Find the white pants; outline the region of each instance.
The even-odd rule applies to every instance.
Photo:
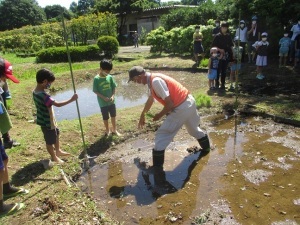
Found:
[[[154,149],[157,151],[165,150],[179,130],[184,124],[189,134],[197,139],[199,139],[205,136],[205,133],[201,130],[199,126],[200,118],[195,104],[195,100],[192,95],[189,95],[183,103],[177,107],[168,115],[163,123],[159,128],[156,133],[155,140],[155,145]]]

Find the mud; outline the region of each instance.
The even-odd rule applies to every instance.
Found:
[[[109,214],[124,224],[298,224],[300,220],[299,190],[300,178],[299,172],[300,166],[299,160],[300,154],[300,129],[295,127],[275,123],[258,117],[252,118],[230,117],[225,120],[223,116],[202,118],[202,125],[209,134],[214,150],[206,155],[198,151],[197,142],[187,134],[186,129],[181,129],[166,151],[164,170],[158,171],[151,168],[151,150],[153,146],[153,134],[136,137],[110,149],[95,160],[100,162],[102,157],[112,159],[104,164],[98,163],[86,174],[80,178],[78,184],[85,191],[91,194],[99,205],[107,210]]]

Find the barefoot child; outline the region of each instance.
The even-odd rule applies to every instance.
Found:
[[[115,89],[117,85],[114,80],[112,76],[109,74],[113,67],[112,63],[110,60],[104,59],[100,62],[100,73],[98,74],[94,77],[93,86],[93,91],[97,96],[98,104],[99,104],[102,115],[103,122],[106,130],[105,134],[107,137],[110,133],[109,124],[108,125],[109,115],[111,118],[112,128],[111,132],[115,135],[120,136],[122,135],[117,131],[116,124],[116,116],[115,93]]]
[[[60,102],[56,102],[50,95],[46,93],[46,89],[49,89],[52,83],[55,79],[54,74],[50,70],[46,69],[41,69],[37,72],[36,77],[37,85],[33,92],[33,99],[37,110],[36,117],[36,123],[41,126],[42,132],[43,132],[47,150],[51,157],[51,160],[60,163],[64,162],[59,158],[62,156],[67,156],[71,154],[65,152],[60,149],[59,135],[60,133],[58,128],[56,122],[54,114],[53,106],[61,107],[70,103],[74,101],[79,97],[75,94],[68,100]]]

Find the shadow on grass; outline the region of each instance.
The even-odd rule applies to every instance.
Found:
[[[13,174],[11,178],[11,182],[16,186],[22,186],[34,180],[35,180],[35,178],[39,176],[45,172],[45,170],[41,162],[36,162],[29,164],[19,170],[14,174]]]
[[[87,155],[92,158],[97,157],[101,154],[106,152],[110,147],[111,143],[115,140],[116,137],[112,135],[108,135],[110,136],[103,136],[98,140],[89,146],[86,150]],[[85,155],[85,151],[82,151],[79,156],[79,159],[83,159]]]

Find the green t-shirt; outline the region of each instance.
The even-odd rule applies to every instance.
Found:
[[[117,85],[112,76],[110,75],[105,76],[107,77],[101,77],[99,74],[94,77],[93,88],[93,92],[97,92],[104,96],[109,97],[109,98],[113,95],[114,89],[115,89]],[[115,100],[111,102],[107,102],[98,96],[97,97],[98,103],[100,107],[108,106],[114,104],[115,104]]]

